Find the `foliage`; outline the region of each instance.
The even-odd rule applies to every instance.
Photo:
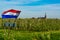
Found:
[[[49,31],[60,30],[60,19],[39,19],[35,18],[35,19],[30,18],[28,19],[17,19],[15,23],[16,23],[15,28],[16,30],[29,31]],[[2,19],[0,19],[0,28],[4,28],[2,27],[2,23],[3,23],[4,23],[6,19],[5,18],[3,22],[2,22]],[[12,23],[13,21],[12,22],[13,18],[12,20],[10,18],[9,21],[10,19]],[[5,26],[4,25],[4,27],[5,27]],[[7,20],[8,20],[8,19],[7,19]]]
[[[9,30],[5,30],[1,29],[3,30],[0,29],[0,40],[60,40],[60,31],[55,31],[43,32],[34,32],[24,31],[20,31],[10,30],[10,33],[8,36],[8,32]],[[10,38],[10,39],[7,38],[11,37]],[[4,32],[5,31],[7,32]],[[4,34],[6,35],[3,35]]]

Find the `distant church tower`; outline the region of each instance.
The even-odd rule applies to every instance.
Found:
[[[47,18],[46,11],[45,13],[45,20]]]

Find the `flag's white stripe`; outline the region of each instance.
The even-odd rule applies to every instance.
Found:
[[[2,15],[18,15],[20,14],[9,12],[4,14]]]

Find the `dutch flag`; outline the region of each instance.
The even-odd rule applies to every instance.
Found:
[[[21,11],[12,9],[6,11],[4,11],[2,15],[2,18],[17,18],[19,15]]]

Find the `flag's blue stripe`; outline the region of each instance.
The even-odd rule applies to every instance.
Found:
[[[17,18],[19,16],[9,15],[2,15],[2,18]]]

